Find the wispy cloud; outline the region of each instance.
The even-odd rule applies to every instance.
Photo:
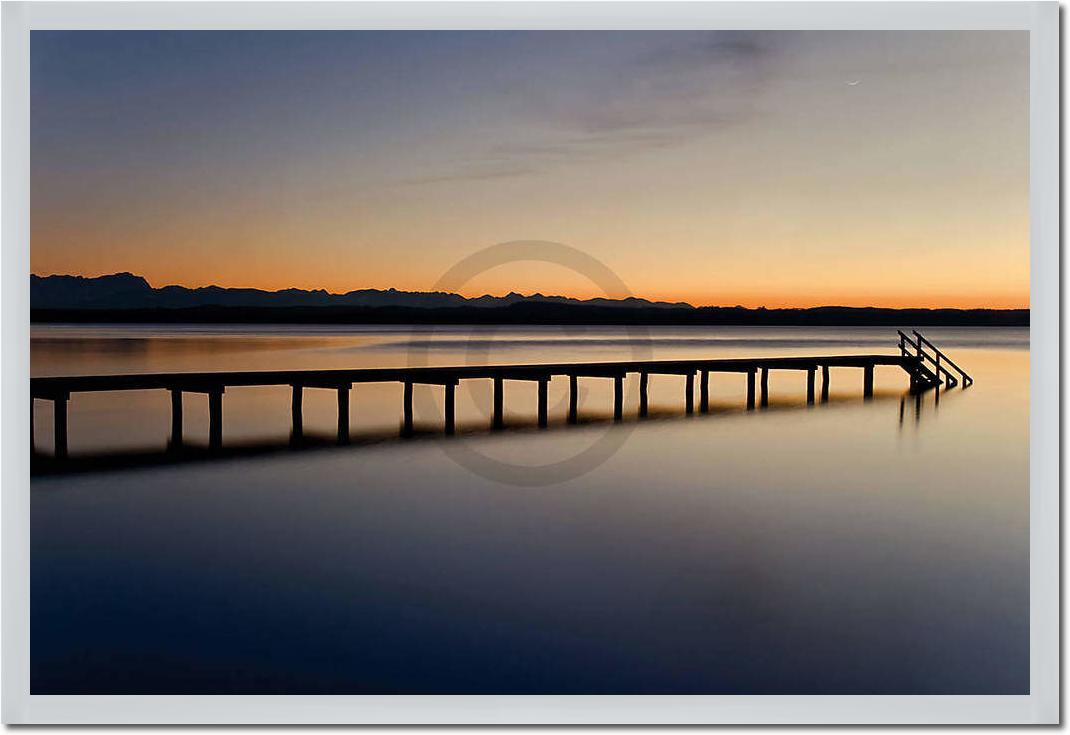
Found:
[[[761,40],[762,36],[755,32],[743,31],[713,31],[707,36],[684,44],[665,46],[653,51],[642,62],[652,66],[660,66],[676,70],[714,65],[751,65],[763,62],[775,53],[775,48],[770,42]]]
[[[780,52],[765,36],[750,32],[712,32],[703,34],[681,33],[678,38],[663,33],[659,45],[633,50],[627,55],[600,59],[605,68],[576,68],[576,79],[543,87],[525,99],[522,108],[526,125],[506,140],[488,144],[483,150],[432,175],[410,179],[407,183],[433,183],[518,177],[539,173],[560,165],[596,162],[676,145],[753,119],[756,100]]]

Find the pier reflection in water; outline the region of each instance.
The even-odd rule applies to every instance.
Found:
[[[58,460],[52,455],[34,452],[31,465],[33,475],[67,474],[149,466],[230,460],[282,453],[338,451],[362,451],[385,444],[418,441],[464,441],[495,433],[503,433],[519,443],[533,432],[542,430],[573,431],[576,439],[583,443],[593,429],[607,430],[615,424],[634,424],[671,421],[738,420],[751,412],[731,403],[708,404],[698,412],[664,406],[644,410],[641,403],[637,415],[616,419],[612,412],[590,410],[573,418],[566,414],[542,424],[537,417],[512,415],[508,424],[496,425],[493,420],[460,424],[452,434],[444,436],[438,419],[416,424],[410,432],[402,424],[395,430],[350,431],[346,442],[339,442],[337,434],[329,432],[291,432],[288,437],[234,440],[217,449],[208,444],[184,443],[178,447],[170,439],[162,446],[83,452]],[[892,391],[866,400],[882,405],[898,401],[900,427],[906,422],[920,423],[924,408],[939,408],[941,389],[925,391],[905,391],[897,397]],[[815,410],[815,405],[794,400],[767,398],[759,404],[755,417],[786,411]],[[854,406],[862,397],[837,396],[833,399],[825,398],[816,406],[817,410]],[[552,416],[557,416],[568,410],[563,401],[553,407]]]
[[[568,423],[578,423],[579,378],[608,378],[613,380],[613,417],[616,422],[623,421],[624,380],[631,373],[639,376],[639,417],[646,417],[649,410],[649,384],[651,376],[681,376],[685,379],[684,402],[686,415],[694,412],[695,377],[699,376],[699,412],[708,414],[710,405],[710,379],[715,376],[740,374],[746,377],[746,409],[756,408],[756,384],[760,375],[760,406],[767,407],[770,400],[771,370],[805,371],[808,406],[816,403],[816,377],[821,370],[821,402],[828,402],[831,390],[831,368],[861,368],[863,398],[873,398],[876,367],[899,367],[909,378],[909,387],[915,394],[927,389],[973,385],[974,379],[916,329],[911,336],[898,331],[897,353],[700,358],[494,364],[486,360],[465,365],[412,365],[412,356],[421,356],[428,342],[416,353],[410,353],[410,366],[329,369],[152,372],[36,376],[31,378],[30,451],[37,457],[35,421],[37,399],[49,401],[53,408],[53,463],[68,458],[68,404],[73,393],[166,390],[170,394],[171,430],[168,446],[178,453],[184,450],[184,403],[186,394],[206,394],[209,406],[209,449],[222,451],[223,443],[223,396],[228,388],[289,386],[291,391],[291,444],[304,443],[304,394],[306,389],[327,389],[337,394],[336,444],[350,444],[350,392],[356,384],[401,383],[403,393],[402,435],[410,437],[414,434],[415,386],[441,386],[444,392],[441,416],[445,435],[456,433],[456,391],[459,381],[492,380],[494,429],[504,428],[505,381],[537,383],[537,421],[540,428],[548,427],[549,382],[555,377],[568,378]]]
[[[227,393],[226,444],[269,443],[278,448],[262,456],[33,477],[31,500],[31,674],[34,693],[1019,693],[1028,691],[1028,330],[934,330],[930,337],[976,377],[975,386],[916,397],[905,393],[902,370],[876,370],[873,401],[861,400],[857,370],[832,371],[830,401],[807,407],[806,382],[798,373],[771,372],[769,408],[746,412],[740,376],[710,381],[710,415],[685,416],[679,375],[650,378],[649,418],[639,421],[637,378],[625,381],[624,422],[612,423],[612,381],[581,381],[578,425],[567,424],[568,383],[555,379],[549,386],[549,429],[537,430],[537,385],[511,386],[503,432],[488,431],[493,395],[485,380],[457,391],[457,437],[443,437],[441,423],[416,421],[416,439],[399,441],[400,385],[354,388],[351,447],[289,450],[290,394],[285,388],[238,388]],[[256,334],[126,333],[146,343],[136,351],[34,344],[34,374],[403,365],[411,331],[312,335],[320,342],[258,347]],[[169,396],[158,391],[77,396],[71,406],[71,458],[117,449],[160,453],[169,438]],[[871,352],[888,330],[682,330],[656,335],[653,358]],[[615,431],[631,432],[616,453],[584,476],[542,487],[513,487],[475,475],[452,461],[442,448],[458,441],[517,466],[554,461]],[[603,359],[628,358],[613,330],[589,330],[589,345],[552,345],[556,330],[498,331],[516,344],[488,352],[494,360]],[[307,391],[303,433],[332,441],[337,417],[333,394]],[[208,446],[207,401],[196,396],[185,409],[187,444]],[[40,401],[37,426],[41,452],[49,452],[50,413]],[[465,363],[464,346],[428,351],[439,364]],[[197,344],[230,339],[247,344],[204,354]],[[431,404],[441,406],[441,388],[425,388]]]

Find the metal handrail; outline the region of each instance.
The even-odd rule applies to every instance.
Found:
[[[965,384],[971,384],[974,382],[971,376],[970,376],[944,353],[931,342],[916,330],[912,330],[913,334],[917,337],[919,343],[923,343],[928,346],[945,362],[951,365],[961,376]]]
[[[921,360],[923,364],[926,359],[935,366],[935,377],[939,383],[941,372],[946,378],[952,388],[960,382],[945,366],[941,365],[941,353],[937,350],[937,355],[934,357],[924,350],[920,341],[916,342],[900,330],[897,330],[900,340],[900,348],[903,355],[908,356],[913,354],[907,350],[905,345],[908,345],[915,350],[914,356]]]

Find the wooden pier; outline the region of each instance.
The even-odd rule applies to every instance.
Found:
[[[908,376],[911,390],[972,385],[973,379],[916,331],[913,338],[899,331],[899,354],[776,357],[441,367],[379,368],[331,370],[168,373],[31,378],[31,448],[33,433],[33,401],[52,401],[54,413],[54,454],[58,459],[68,456],[68,403],[73,393],[142,390],[167,390],[171,398],[171,448],[183,446],[183,393],[204,393],[209,397],[209,448],[221,449],[223,438],[223,398],[227,388],[255,386],[291,386],[292,439],[300,442],[303,430],[303,397],[305,389],[336,390],[338,407],[337,440],[341,445],[349,442],[349,392],[356,383],[399,383],[403,384],[402,435],[413,434],[413,385],[422,384],[445,386],[443,432],[451,435],[455,429],[455,389],[460,380],[493,380],[493,405],[492,428],[503,428],[505,381],[528,381],[538,383],[538,426],[548,425],[548,382],[557,377],[569,378],[568,423],[578,421],[578,379],[612,379],[614,387],[613,416],[618,421],[623,419],[624,377],[630,373],[639,375],[639,416],[647,416],[649,375],[675,375],[685,377],[684,403],[687,414],[694,412],[694,387],[696,375],[699,383],[699,412],[708,413],[710,374],[738,374],[746,378],[746,409],[756,408],[756,384],[760,375],[759,405],[768,406],[770,370],[805,372],[807,403],[814,404],[817,371],[822,375],[820,401],[829,399],[830,368],[855,368],[862,372],[862,397],[872,397],[874,369],[879,366],[899,367]]]

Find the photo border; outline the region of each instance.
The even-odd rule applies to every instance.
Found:
[[[1060,266],[1059,251],[1059,7],[1057,2],[373,2],[252,2],[5,2],[2,6],[2,253],[0,259],[2,354],[2,500],[2,716],[4,723],[113,724],[303,723],[426,724],[768,724],[1057,723],[1059,719],[1060,486],[1059,465]],[[1031,239],[1030,414],[1030,695],[1010,696],[706,696],[367,696],[58,696],[30,695],[30,542],[29,440],[26,411],[29,401],[29,198],[30,194],[29,35],[33,29],[91,30],[214,29],[502,29],[1021,30],[1030,31],[1030,235]]]

